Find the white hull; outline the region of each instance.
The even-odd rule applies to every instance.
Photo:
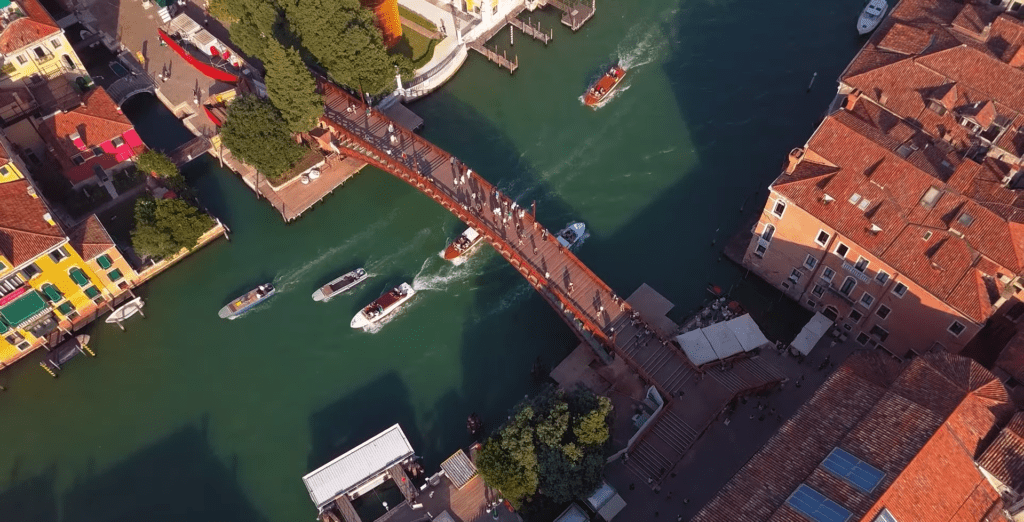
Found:
[[[316,290],[312,295],[312,299],[317,302],[326,302],[338,295],[350,290],[367,279],[368,275],[364,269],[360,268],[351,272],[345,274],[333,280],[326,285]],[[330,288],[343,281],[348,277],[352,280],[347,284],[345,284],[336,289]]]
[[[115,323],[123,321],[131,317],[143,309],[144,303],[140,297],[136,297],[113,311],[105,320],[106,323]]]
[[[371,317],[366,314],[365,308],[355,315],[350,322],[350,326],[355,329],[367,327],[380,321],[397,310],[414,296],[416,292],[408,283],[404,283],[399,288],[405,289],[406,295],[393,303],[387,306],[379,313]]]
[[[568,248],[578,243],[584,236],[586,232],[586,227],[584,223],[580,222],[570,223],[564,230],[558,232],[556,239],[562,246]]]
[[[858,32],[862,35],[872,32],[880,23],[884,17],[888,9],[888,3],[884,0],[870,0],[860,15],[857,25]]]

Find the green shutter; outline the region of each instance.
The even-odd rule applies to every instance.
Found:
[[[57,309],[62,315],[66,316],[75,309],[73,304],[69,301],[59,306]]]
[[[115,282],[119,280],[123,277],[123,275],[119,269],[116,269],[108,273],[108,276],[112,282]]]
[[[69,274],[73,281],[81,287],[85,286],[90,282],[85,274],[79,267],[73,267],[69,270]]]
[[[91,299],[96,297],[97,296],[101,293],[95,286],[91,286],[91,287],[85,289],[84,292],[87,297]]]
[[[43,285],[42,289],[45,294],[51,301],[56,302],[61,300],[64,298],[60,292],[53,284],[48,283]]]
[[[8,332],[9,328],[6,324],[1,321],[0,322],[0,334],[4,334]]]
[[[108,254],[104,254],[97,259],[97,262],[101,268],[106,269],[110,268],[112,265],[112,261]]]
[[[0,311],[0,315],[12,326],[18,325],[32,316],[47,309],[48,306],[39,294],[31,289],[29,292],[4,306]]]

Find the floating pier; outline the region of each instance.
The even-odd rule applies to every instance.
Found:
[[[582,2],[571,0],[564,2],[560,0],[546,0],[546,3],[558,9],[564,13],[560,21],[574,32],[578,31],[583,25],[593,17],[596,12],[596,0],[592,0],[589,6]]]

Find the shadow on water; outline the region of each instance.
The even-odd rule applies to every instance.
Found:
[[[132,122],[143,141],[148,147],[165,152],[169,152],[195,137],[176,116],[152,94],[144,93],[130,97],[122,106],[122,111]]]
[[[203,429],[197,426],[186,426],[108,469],[76,478],[69,491],[59,500],[54,497],[56,490],[53,471],[16,484],[0,494],[0,520],[27,521],[104,522],[135,520],[142,518],[158,522],[187,520],[198,522],[262,522],[266,520],[247,499],[237,481],[237,462],[226,466],[214,452]]]

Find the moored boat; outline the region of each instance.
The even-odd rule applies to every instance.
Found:
[[[364,281],[369,277],[363,268],[359,268],[343,275],[331,281],[327,284],[317,289],[312,295],[313,300],[319,302],[321,301],[326,302],[335,296],[345,292],[353,288]]]
[[[369,326],[379,321],[395,311],[415,294],[415,291],[409,283],[403,283],[402,284],[390,290],[371,303],[354,316],[350,323],[351,328],[361,328]]]
[[[137,297],[123,304],[112,312],[105,320],[106,323],[119,323],[131,317],[140,312],[144,305],[141,297]]]
[[[471,227],[466,229],[463,233],[444,250],[443,257],[445,260],[454,261],[462,257],[468,256],[475,247],[479,244],[483,237],[476,229]]]
[[[886,0],[870,0],[861,13],[858,19],[857,27],[859,34],[863,35],[871,32],[878,26],[888,9],[888,4]]]
[[[567,227],[559,232],[556,237],[557,241],[564,247],[568,248],[575,245],[584,238],[586,228],[584,223],[580,222],[569,223]]]
[[[270,283],[259,285],[259,286],[234,300],[220,309],[219,314],[220,318],[234,319],[250,309],[274,295],[276,291],[275,287]]]
[[[626,70],[618,65],[614,65],[594,84],[590,87],[584,97],[584,104],[592,108],[597,106],[609,96],[618,86],[626,74]]]

